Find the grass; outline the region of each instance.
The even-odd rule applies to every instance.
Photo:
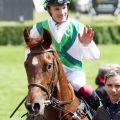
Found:
[[[22,46],[15,46],[17,47],[9,46],[0,46],[0,120],[9,120],[9,116],[24,97],[27,93],[27,80],[25,71],[24,66],[24,49],[26,49]],[[120,49],[120,45],[107,45],[109,46],[102,45],[97,46],[99,47],[101,52],[101,56],[100,59],[93,62],[94,61],[88,61],[84,59],[83,58],[84,67],[87,77],[88,82],[95,88],[96,88],[96,86],[94,82],[98,69],[101,64],[110,63],[119,63],[120,61],[119,53]],[[94,21],[90,21],[89,16],[86,14],[81,14],[80,18],[79,20],[83,23],[87,25],[91,25],[95,24],[100,25],[112,25],[120,25],[120,14],[116,19],[114,16],[110,15],[99,15],[94,17]],[[38,21],[42,20],[46,18],[46,13],[38,13],[34,12],[34,16],[33,20],[29,21],[25,21],[24,23],[14,22],[13,21],[11,22],[0,21],[0,26],[7,26],[26,25],[32,25]],[[23,105],[16,113],[11,120],[21,120],[21,118],[20,118],[26,111]],[[69,17],[75,18],[75,13],[70,12],[72,13],[68,14],[71,16]],[[24,120],[26,119],[24,118],[23,118]]]
[[[78,20],[86,25],[99,25],[99,26],[103,25],[107,26],[106,25],[120,25],[120,15],[116,16],[116,17],[112,15],[108,14],[110,15],[103,14],[94,16],[93,19],[94,20],[91,20],[89,15],[88,14],[84,14],[82,13],[81,12],[80,17]],[[47,14],[46,12],[42,13],[40,13],[34,12],[34,16],[33,23],[38,22],[36,21],[40,21],[46,18]],[[76,18],[76,13],[74,12],[69,12],[69,16],[72,18]],[[111,23],[112,21],[112,24]]]
[[[104,45],[100,45],[98,46],[100,50],[101,54],[100,59],[97,60],[93,62],[94,61],[90,61],[84,60],[84,66],[86,73],[88,81],[95,89],[96,87],[94,83],[94,80],[96,76],[96,75],[98,72],[99,66],[102,64],[108,64],[113,63],[120,64],[120,57],[118,57],[119,55],[120,48],[120,44],[118,45],[106,45],[108,46]]]
[[[0,46],[0,120],[9,120],[9,117],[12,112],[24,97],[27,93],[27,80],[25,71],[24,66],[24,54],[25,48],[22,46]],[[100,64],[109,63],[119,63],[120,59],[119,54],[120,49],[120,45],[110,45],[106,46],[104,45],[100,45],[98,46],[101,52],[101,56],[99,60],[92,62],[94,61],[88,61],[84,59],[83,58],[84,65],[84,69],[85,69],[88,81],[95,89],[96,87],[96,86],[94,82],[95,77],[98,71],[99,66]],[[22,106],[16,113],[11,120],[21,120],[21,118],[20,118],[26,111],[24,107],[24,105],[22,105]],[[25,120],[25,118],[22,119]]]
[[[20,47],[4,46],[5,47],[0,46],[0,80],[1,84],[0,82],[0,120],[8,120],[11,113],[22,99],[26,94],[27,90],[27,86],[26,88],[27,83],[26,76],[23,64],[24,62],[24,47],[18,46]],[[21,111],[25,111],[24,109],[20,109],[17,113],[18,116],[15,115],[13,119],[10,120],[20,120]]]
[[[87,14],[85,14],[81,13],[80,16],[79,22],[80,21],[86,25],[97,25],[102,26],[106,25],[104,26],[109,25],[109,26],[112,25],[120,25],[120,15],[116,16],[116,17],[112,15],[108,14],[107,16],[107,14],[103,14],[97,15],[93,17],[93,20],[91,20],[90,16]],[[46,19],[47,13],[48,12],[43,12],[39,13],[34,11],[33,14],[33,20],[25,21],[22,23],[18,21],[14,22],[16,21],[8,21],[10,22],[6,21],[0,21],[0,25],[1,27],[4,26],[14,26],[19,25],[17,26],[26,25],[24,26],[28,25],[32,25],[39,21],[44,20],[42,19]],[[70,10],[69,15],[71,18],[75,18],[76,17],[76,13],[75,12],[71,12]]]
[[[80,18],[79,20],[86,25],[91,25],[95,26],[93,25],[98,26],[108,26],[115,25],[113,26],[118,25],[120,25],[120,15],[116,16],[116,17],[112,15],[108,14],[110,15],[104,14],[97,15],[92,18],[92,21],[89,15],[87,14],[82,14],[81,13]],[[70,16],[75,18],[75,13],[71,14],[73,16]]]

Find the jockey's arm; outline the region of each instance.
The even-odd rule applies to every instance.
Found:
[[[94,60],[99,58],[100,56],[100,52],[95,43],[93,40],[94,32],[92,29],[93,28],[87,27],[84,26],[82,33],[83,32],[82,34],[78,33],[78,39],[82,45],[83,52],[83,56],[84,55],[86,59],[90,60]]]

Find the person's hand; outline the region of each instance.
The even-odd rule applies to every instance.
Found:
[[[94,32],[92,29],[93,28],[88,27],[84,27],[84,30],[82,36],[81,36],[79,32],[78,37],[78,38],[81,43],[85,46],[88,46],[91,41],[93,40]]]

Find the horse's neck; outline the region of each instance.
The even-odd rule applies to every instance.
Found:
[[[74,91],[71,85],[67,79],[67,78],[64,71],[61,63],[59,59],[58,58],[59,69],[58,82],[57,84],[58,88],[59,93],[60,91],[61,100],[73,100],[75,96]]]
[[[62,99],[65,100],[73,100],[75,96],[74,93],[74,91],[71,85],[67,79],[67,78],[64,71],[62,67],[62,65],[60,65],[60,71],[59,78],[59,82],[61,94]]]
[[[57,88],[56,92],[57,91],[56,95],[55,95],[57,99],[64,101],[72,101],[71,104],[68,104],[64,106],[66,109],[73,111],[76,109],[74,108],[77,108],[80,103],[79,99],[76,97],[74,92],[73,88],[69,82],[66,75],[65,74],[64,69],[63,71],[62,63],[60,61],[57,53],[55,53],[55,55],[58,65],[58,80],[56,90]]]
[[[62,67],[62,64],[60,64],[60,69],[59,74],[60,72],[59,76],[58,85],[58,90],[60,94],[62,102],[63,101],[72,101],[68,104],[64,105],[64,108],[69,111],[74,112],[75,112],[76,108],[79,106],[80,102],[79,100],[75,95],[73,88],[69,82],[68,81],[64,71]]]

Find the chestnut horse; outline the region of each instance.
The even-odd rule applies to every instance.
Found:
[[[28,117],[32,120],[67,120],[71,119],[72,120],[71,116],[76,114],[77,109],[80,104],[80,100],[76,97],[73,89],[71,85],[68,81],[65,74],[58,56],[56,51],[53,49],[52,44],[52,39],[50,34],[47,30],[43,29],[43,36],[41,36],[37,38],[31,38],[27,29],[25,29],[24,32],[24,36],[27,47],[28,49],[29,47],[29,52],[26,58],[25,63],[25,67],[27,75],[28,81],[28,94],[26,98],[25,105],[28,112]],[[79,115],[82,120],[89,120],[87,113],[81,110],[79,110]]]

